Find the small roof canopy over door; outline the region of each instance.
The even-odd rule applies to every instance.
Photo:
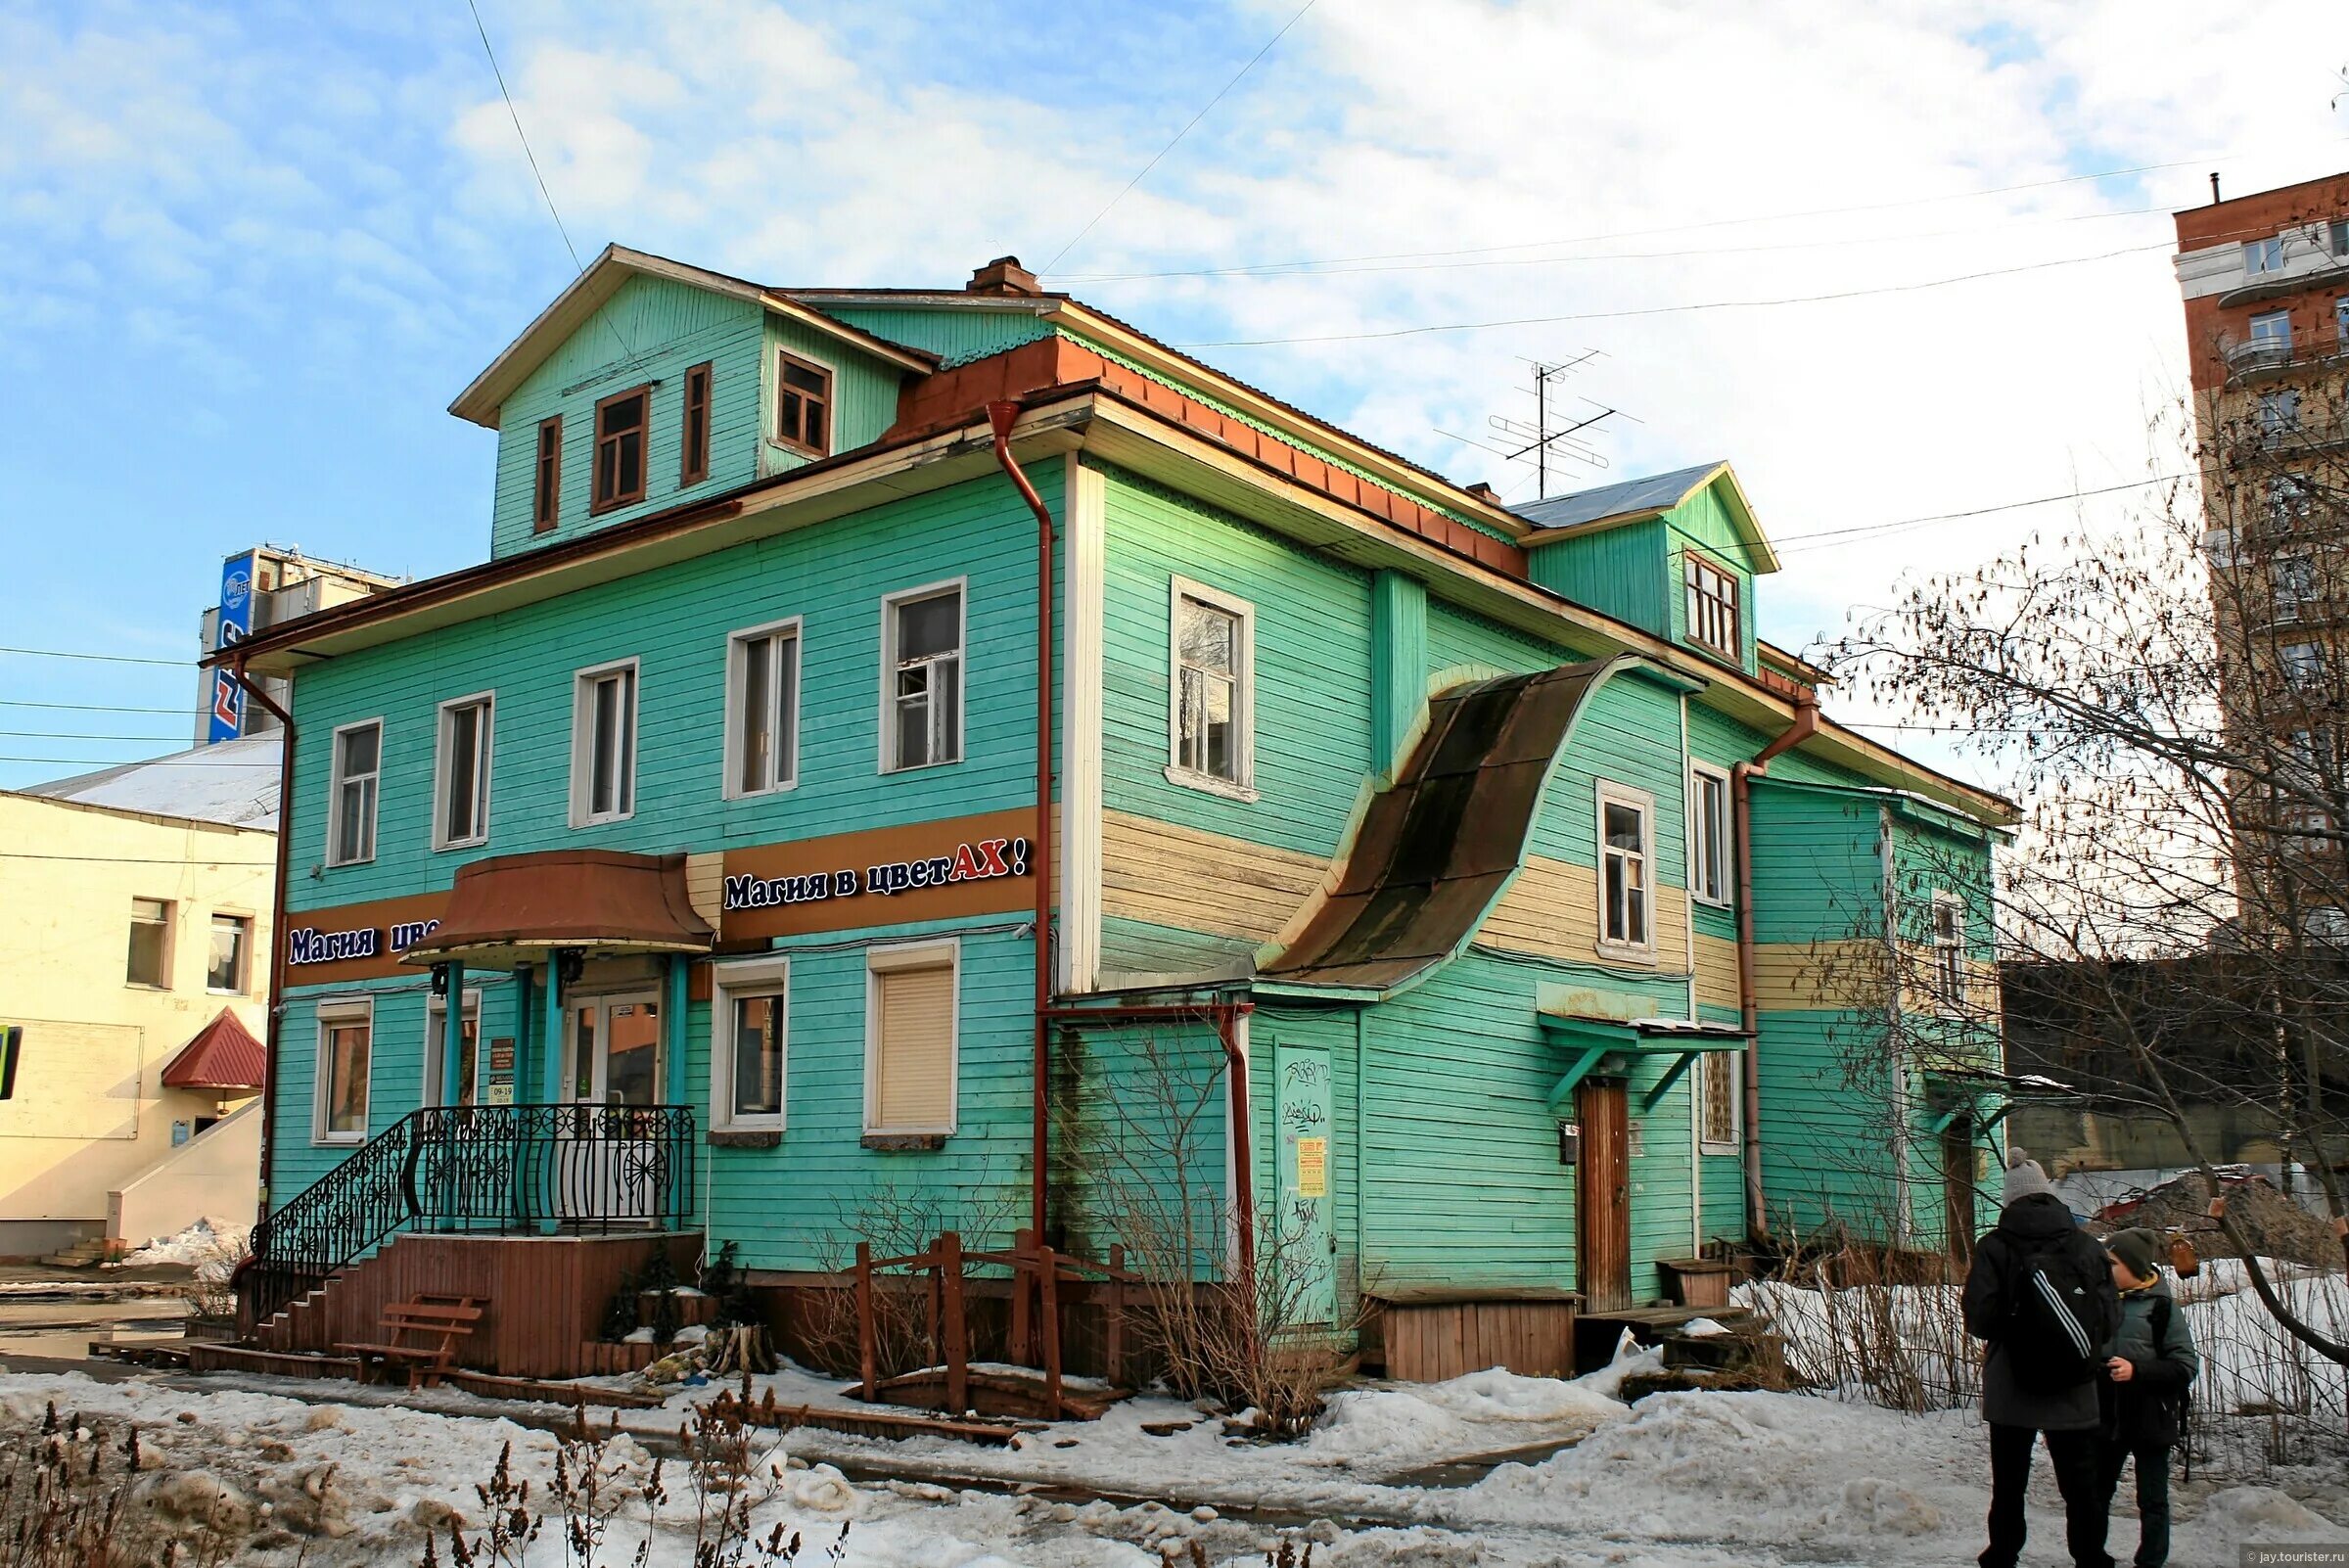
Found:
[[[474,969],[506,970],[541,960],[554,949],[576,949],[585,956],[710,951],[715,933],[690,904],[683,854],[653,856],[604,851],[558,851],[491,857],[464,866],[457,873],[445,912],[437,929],[405,949],[401,962],[422,966],[455,959]]]

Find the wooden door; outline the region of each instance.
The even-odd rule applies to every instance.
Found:
[[[1633,1306],[1631,1287],[1631,1222],[1629,1202],[1629,1121],[1626,1084],[1619,1080],[1588,1080],[1577,1088],[1577,1110],[1581,1130],[1577,1200],[1578,1276],[1586,1310],[1612,1310]]]
[[[1948,1253],[1961,1263],[1970,1259],[1977,1221],[1977,1191],[1974,1125],[1970,1117],[1959,1116],[1941,1133],[1941,1158],[1945,1202],[1945,1227]]]
[[[1286,1272],[1280,1283],[1283,1327],[1334,1322],[1336,1314],[1335,1249],[1331,1219],[1331,1174],[1333,1167],[1330,1061],[1326,1049],[1275,1045],[1274,1064],[1278,1079],[1277,1114],[1280,1130],[1279,1210],[1275,1239],[1277,1266]]]

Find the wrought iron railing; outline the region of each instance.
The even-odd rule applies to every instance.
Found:
[[[682,1227],[689,1220],[694,1191],[695,1119],[690,1106],[543,1105],[431,1107],[409,1112],[258,1224],[253,1234],[253,1257],[240,1281],[253,1321],[257,1323],[399,1231],[522,1234]]]

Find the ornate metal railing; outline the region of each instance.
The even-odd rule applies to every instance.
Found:
[[[426,1108],[410,1112],[259,1223],[253,1235],[253,1258],[239,1279],[252,1321],[258,1322],[399,1231],[522,1234],[682,1227],[689,1220],[694,1191],[695,1117],[689,1106],[540,1105]]]

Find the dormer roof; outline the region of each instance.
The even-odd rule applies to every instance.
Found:
[[[1780,566],[1728,462],[1725,459],[1558,496],[1513,509],[1536,529],[1523,541],[1528,547],[1662,517],[1709,487],[1715,488],[1739,537],[1752,551],[1755,573],[1776,572]]]
[[[660,278],[743,300],[796,321],[908,373],[925,374],[937,367],[938,355],[894,343],[843,321],[778,289],[611,244],[450,403],[448,412],[485,428],[497,429],[502,404],[555,348],[570,338],[633,276]]]

